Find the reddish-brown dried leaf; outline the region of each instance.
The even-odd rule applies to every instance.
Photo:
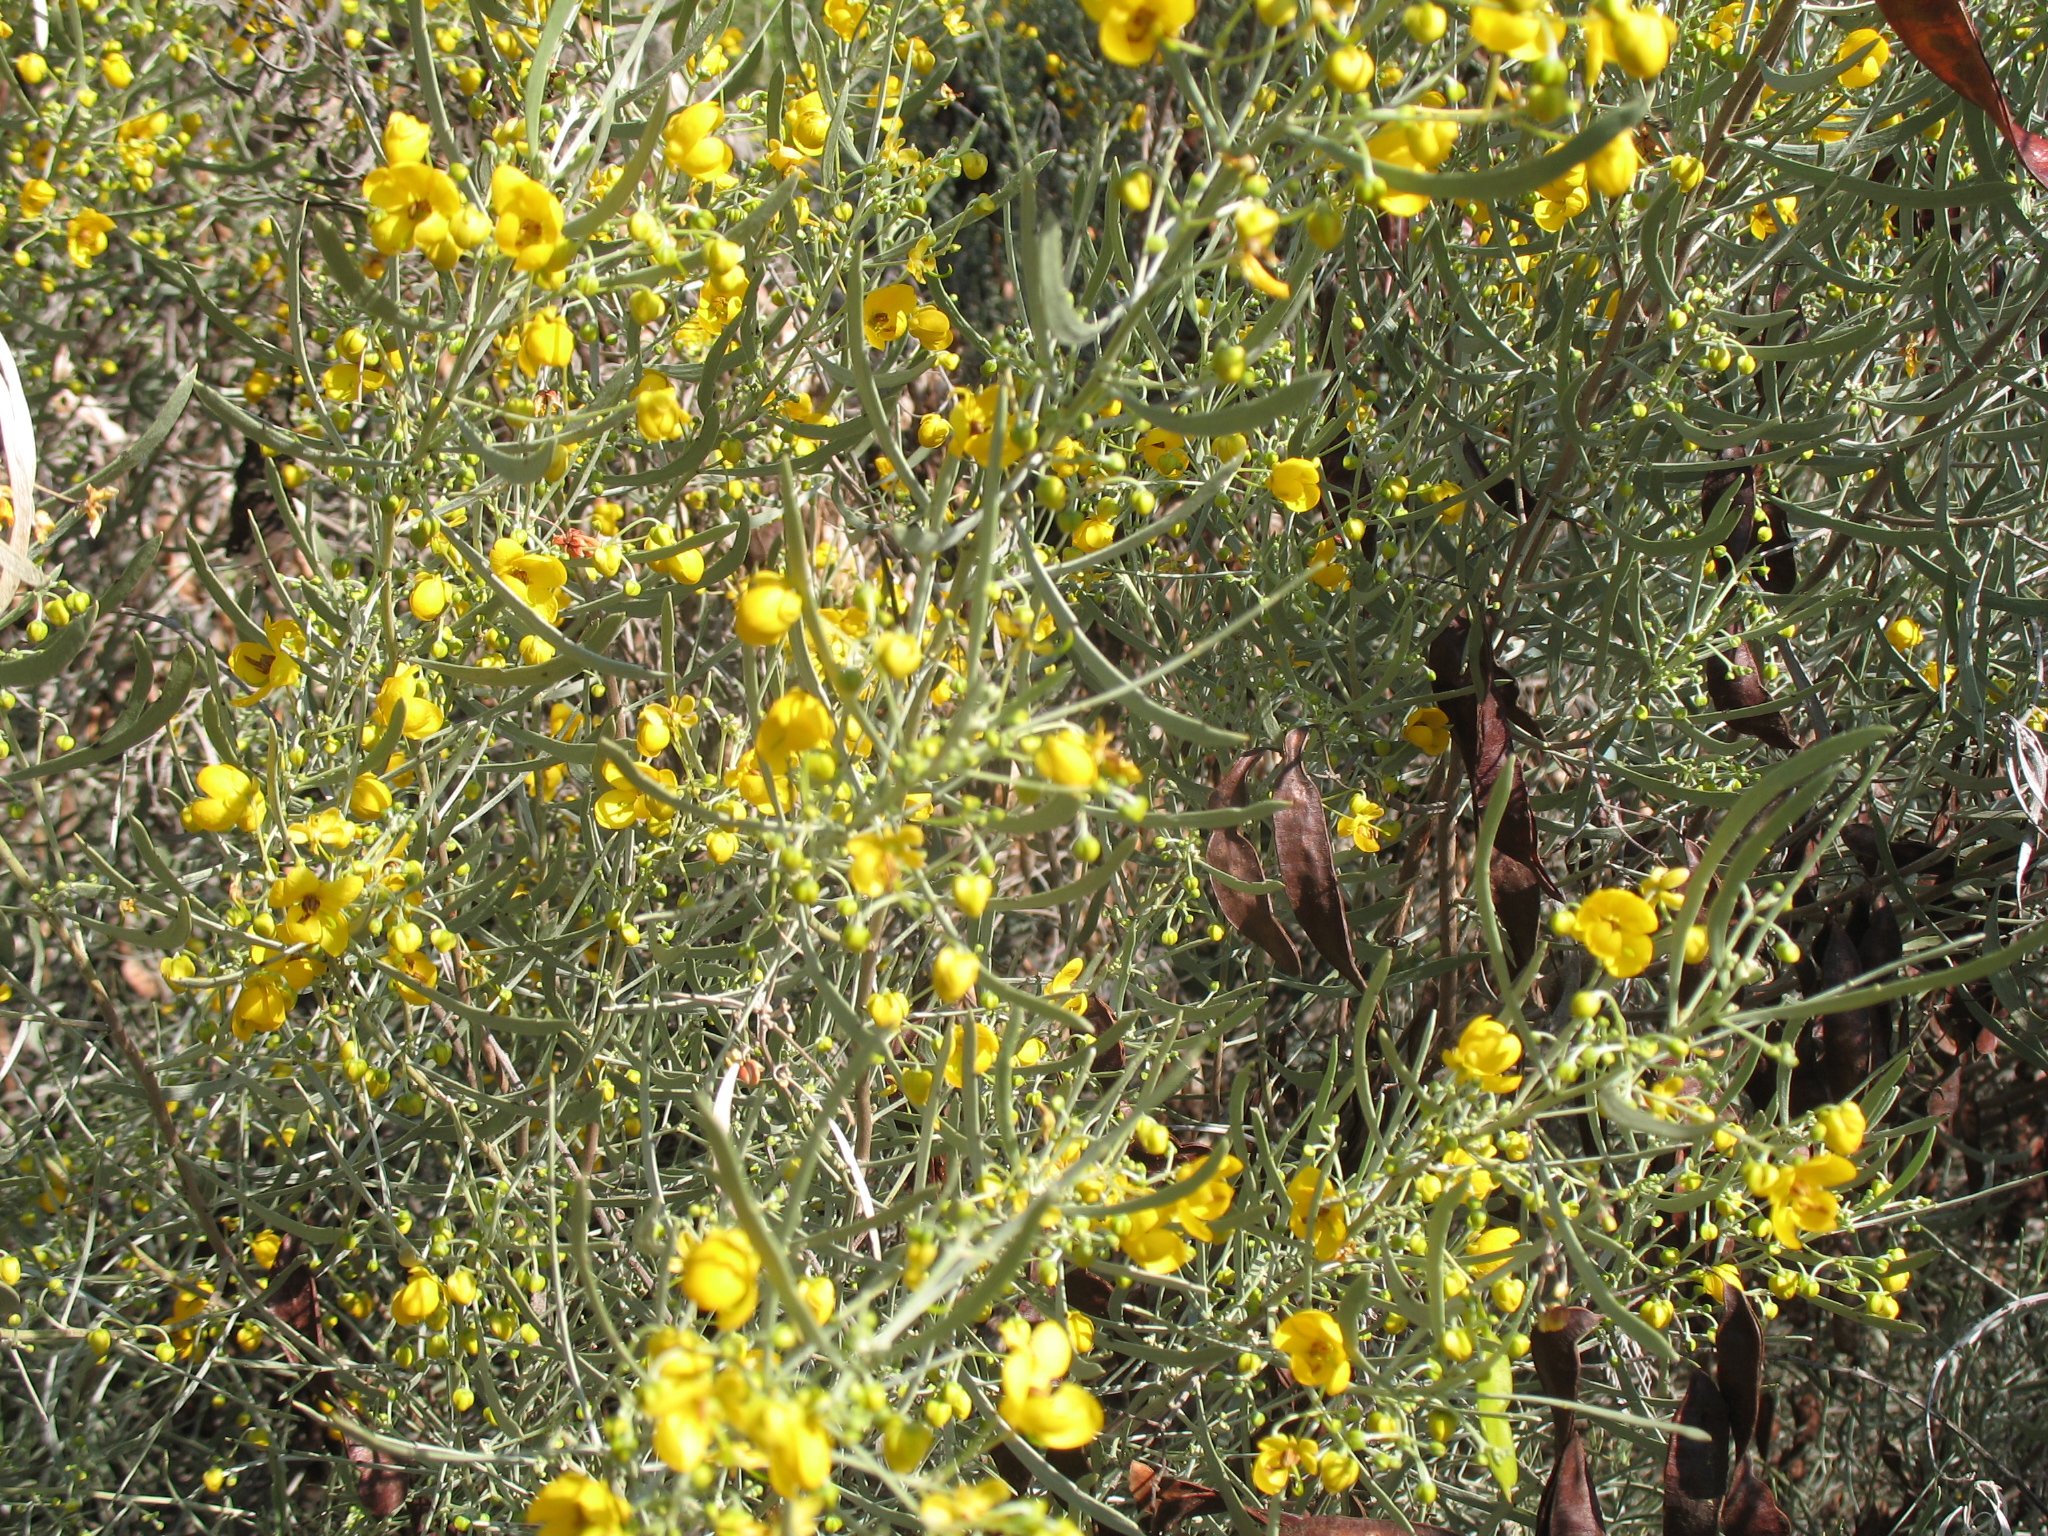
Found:
[[[281,1239],[265,1301],[267,1308],[280,1323],[318,1344],[320,1340],[318,1296],[314,1272],[307,1260],[304,1246],[296,1236],[288,1234]]]
[[[1142,1517],[1140,1522],[1148,1532],[1164,1533],[1172,1530],[1185,1519],[1200,1515],[1224,1512],[1228,1506],[1222,1495],[1212,1488],[1173,1476],[1142,1462],[1134,1461],[1129,1465],[1128,1490]]]
[[[1800,747],[1781,711],[1767,708],[1773,700],[1763,683],[1759,661],[1750,642],[1743,641],[1733,646],[1728,661],[1710,653],[1704,662],[1707,692],[1715,710],[1737,715],[1724,723],[1728,730],[1748,735],[1782,751],[1797,752]]]
[[[1258,945],[1282,972],[1299,976],[1302,970],[1299,952],[1275,914],[1269,895],[1244,893],[1211,878],[1211,893],[1232,929]],[[1265,875],[1258,851],[1239,827],[1212,828],[1204,852],[1208,863],[1244,883],[1264,882]],[[1210,797],[1209,809],[1241,808],[1248,804],[1247,775],[1268,753],[1263,749],[1242,755],[1223,773]]]
[[[1352,985],[1363,992],[1367,984],[1354,956],[1345,901],[1337,880],[1328,820],[1319,789],[1301,758],[1310,732],[1296,727],[1285,737],[1282,768],[1273,793],[1287,805],[1275,814],[1273,824],[1276,859],[1296,920],[1316,950]]]
[[[1677,1417],[1678,1424],[1703,1431],[1712,1438],[1703,1442],[1676,1433],[1670,1438],[1664,1472],[1664,1536],[1715,1536],[1720,1506],[1728,1484],[1729,1426],[1724,1400],[1713,1378],[1695,1368]]]
[[[1775,517],[1764,519],[1765,534],[1758,534],[1759,466],[1749,464],[1711,470],[1701,485],[1701,517],[1703,527],[1714,525],[1718,514],[1725,513],[1724,499],[1733,491],[1737,509],[1736,523],[1723,542],[1734,565],[1740,567],[1754,551],[1762,551],[1762,558],[1753,571],[1753,580],[1764,590],[1783,595],[1792,591],[1797,583],[1795,548]],[[1745,458],[1750,450],[1733,446],[1720,452],[1723,459]]]
[[[1557,1456],[1541,1499],[1534,1529],[1536,1536],[1604,1536],[1605,1529],[1596,1492],[1592,1484],[1584,1436],[1575,1432],[1569,1436]]]
[[[2020,126],[1986,58],[1974,20],[1964,0],[1877,0],[1878,9],[1897,36],[1930,71],[1971,103],[1986,111],[2034,179],[2048,187],[2048,141]]]

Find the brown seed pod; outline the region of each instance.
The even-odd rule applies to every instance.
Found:
[[[1282,768],[1273,793],[1287,805],[1274,816],[1275,849],[1281,877],[1298,922],[1314,947],[1349,983],[1363,992],[1368,985],[1357,964],[1348,927],[1346,904],[1337,879],[1328,821],[1319,789],[1303,764],[1302,754],[1310,732],[1297,727],[1285,737]]]
[[[1301,959],[1293,941],[1275,915],[1269,895],[1243,892],[1212,877],[1209,883],[1214,900],[1233,930],[1257,944],[1280,970],[1290,975],[1301,975]],[[1239,827],[1221,827],[1210,830],[1204,855],[1211,866],[1246,884],[1263,883],[1265,874],[1258,850]],[[1246,775],[1269,753],[1263,748],[1242,755],[1224,771],[1210,797],[1209,809],[1242,809],[1248,802]]]

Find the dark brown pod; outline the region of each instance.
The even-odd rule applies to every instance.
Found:
[[[1709,653],[1704,668],[1708,695],[1715,710],[1735,716],[1724,723],[1728,730],[1748,735],[1782,751],[1797,752],[1800,747],[1781,711],[1769,708],[1773,699],[1764,686],[1757,656],[1748,641],[1741,641],[1733,646],[1728,660]]]
[[[1464,458],[1475,479],[1474,488],[1508,516],[1520,520],[1530,514],[1529,501],[1512,475],[1504,472],[1497,476],[1488,466],[1472,441],[1467,437],[1462,443]]]
[[[1677,1417],[1679,1425],[1700,1430],[1712,1437],[1704,1443],[1676,1433],[1669,1440],[1664,1473],[1664,1536],[1716,1536],[1720,1505],[1728,1487],[1729,1429],[1725,1403],[1713,1378],[1695,1368]]]
[[[1716,1382],[1725,1405],[1734,1453],[1739,1460],[1751,1447],[1759,1413],[1764,1343],[1760,1320],[1742,1288],[1730,1284],[1724,1291],[1722,1320],[1717,1331]]]
[[[1535,1536],[1606,1536],[1596,1492],[1591,1481],[1585,1438],[1574,1429],[1557,1456],[1541,1499],[1534,1528]]]
[[[1517,973],[1527,966],[1536,949],[1540,934],[1542,901],[1545,883],[1541,870],[1497,849],[1488,865],[1495,913]]]
[[[2028,173],[2044,186],[2048,186],[2048,142],[2020,125],[1984,54],[1975,22],[1964,0],[1876,0],[1880,12],[1894,32],[1933,74],[1987,114],[2014,149]]]
[[[1511,746],[1507,714],[1495,681],[1490,645],[1483,650],[1484,686],[1474,688],[1468,664],[1469,619],[1458,615],[1431,641],[1428,656],[1446,714],[1472,787],[1475,815],[1481,817]],[[1541,891],[1554,897],[1560,894],[1540,856],[1534,815],[1517,765],[1506,809],[1495,839],[1495,850],[1520,862],[1534,875]]]
[[[1873,1008],[1857,1007],[1820,1016],[1820,1069],[1815,1086],[1823,1097],[1818,1102],[1838,1102],[1850,1097],[1876,1067],[1878,1022]],[[1859,946],[1845,921],[1832,920],[1822,932],[1815,960],[1821,991],[1850,987],[1865,969]]]
[[[1337,880],[1328,820],[1317,785],[1303,764],[1302,754],[1310,732],[1298,727],[1285,736],[1282,768],[1273,793],[1286,804],[1273,818],[1275,849],[1281,877],[1298,923],[1318,953],[1350,984],[1363,992],[1367,984],[1353,952],[1345,900]]]
[[[1257,944],[1283,973],[1299,976],[1302,972],[1300,954],[1275,914],[1269,895],[1241,892],[1213,878],[1209,881],[1213,898],[1233,930]],[[1210,830],[1204,855],[1210,865],[1245,883],[1264,883],[1265,873],[1258,851],[1240,827],[1221,827]],[[1262,749],[1242,755],[1223,773],[1210,797],[1209,809],[1240,809],[1248,804],[1247,774],[1267,753]]]
[[[1411,1536],[1456,1536],[1449,1529],[1420,1523],[1405,1526],[1396,1522],[1358,1517],[1321,1515],[1305,1516],[1282,1512],[1280,1527],[1283,1536]]]
[[[1724,500],[1733,492],[1737,510],[1736,521],[1723,543],[1738,569],[1755,552],[1761,555],[1751,575],[1761,589],[1780,595],[1791,592],[1797,585],[1795,546],[1779,524],[1782,513],[1766,516],[1761,535],[1757,518],[1760,470],[1754,463],[1713,469],[1702,481],[1701,518],[1703,528],[1712,526],[1725,509]],[[1722,459],[1744,458],[1749,450],[1737,447],[1722,450]]]
[[[1584,1307],[1555,1307],[1541,1314],[1530,1336],[1530,1359],[1547,1396],[1573,1402],[1578,1398],[1581,1372],[1579,1344],[1600,1321],[1600,1314]],[[1570,1409],[1552,1408],[1561,1437],[1576,1420]]]
[[[1143,1462],[1133,1461],[1128,1470],[1128,1491],[1141,1516],[1140,1522],[1148,1532],[1162,1533],[1171,1531],[1183,1521],[1194,1516],[1225,1512],[1228,1506],[1221,1494],[1207,1486],[1169,1475]]]
[[[1743,1457],[1736,1464],[1730,1489],[1721,1506],[1721,1529],[1725,1536],[1791,1536],[1791,1522],[1776,1503],[1774,1496],[1756,1473],[1753,1458]]]

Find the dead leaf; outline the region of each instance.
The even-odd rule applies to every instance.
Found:
[[[1273,817],[1276,860],[1296,919],[1316,950],[1353,986],[1364,992],[1367,983],[1357,964],[1348,927],[1346,903],[1336,875],[1329,825],[1319,788],[1302,763],[1302,754],[1310,732],[1297,727],[1285,737],[1282,768],[1273,793],[1288,804]]]
[[[1300,953],[1274,913],[1270,895],[1246,893],[1212,877],[1209,883],[1214,900],[1233,930],[1257,944],[1283,973],[1299,976],[1302,972]],[[1248,884],[1264,883],[1265,874],[1258,850],[1239,827],[1212,828],[1205,847],[1206,862],[1238,881]],[[1209,809],[1240,809],[1248,804],[1247,774],[1269,754],[1263,748],[1241,756],[1223,773],[1210,797]]]

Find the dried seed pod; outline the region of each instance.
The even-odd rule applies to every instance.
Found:
[[[1337,879],[1327,815],[1317,786],[1303,764],[1301,756],[1310,732],[1297,727],[1285,737],[1282,768],[1273,793],[1287,805],[1274,816],[1275,852],[1281,876],[1297,921],[1313,946],[1350,984],[1362,991],[1368,986],[1353,952],[1345,900]]]
[[[1724,511],[1726,499],[1733,493],[1737,512],[1735,523],[1723,542],[1730,558],[1739,568],[1755,550],[1763,554],[1752,574],[1761,589],[1780,595],[1791,592],[1797,585],[1796,550],[1775,516],[1767,515],[1760,526],[1757,514],[1759,499],[1759,467],[1753,463],[1711,470],[1701,483],[1701,526],[1710,528]],[[1722,450],[1722,459],[1745,458],[1751,450],[1737,447]]]
[[[1725,722],[1726,729],[1753,737],[1779,750],[1796,753],[1800,748],[1782,712],[1768,707],[1773,700],[1763,684],[1760,665],[1753,647],[1745,640],[1734,645],[1727,661],[1710,653],[1704,664],[1707,692],[1715,710],[1737,716]]]
[[[1283,973],[1300,976],[1301,960],[1295,944],[1275,915],[1269,895],[1243,892],[1213,877],[1209,884],[1216,903],[1233,930],[1257,944]],[[1204,855],[1211,866],[1246,884],[1263,883],[1266,875],[1257,849],[1239,827],[1221,827],[1210,830]],[[1223,773],[1210,797],[1209,809],[1242,809],[1248,802],[1246,775],[1268,754],[1264,748],[1242,755]]]
[[[1220,1493],[1204,1485],[1170,1475],[1141,1461],[1132,1461],[1128,1471],[1128,1491],[1141,1516],[1141,1523],[1148,1532],[1161,1533],[1169,1532],[1190,1517],[1227,1511],[1228,1505]]]
[[[1989,116],[2037,182],[2048,187],[2048,140],[2021,127],[1985,56],[1974,20],[1964,0],[1878,0],[1878,8],[1893,31],[1933,74]]]

